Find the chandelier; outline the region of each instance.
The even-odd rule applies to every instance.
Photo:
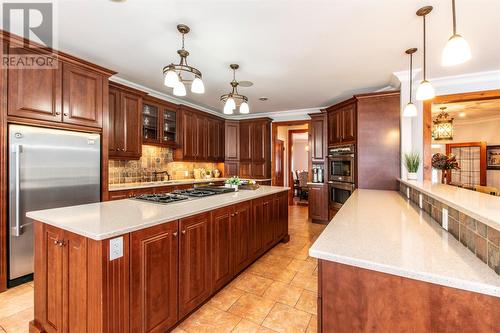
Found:
[[[239,114],[249,114],[248,98],[246,96],[238,94],[238,88],[239,82],[235,78],[235,73],[239,66],[238,64],[231,64],[230,67],[233,71],[233,79],[230,83],[232,87],[232,91],[230,93],[222,95],[219,100],[224,104],[223,113],[226,114],[233,114],[233,113],[239,103]]]
[[[441,107],[440,109],[441,111],[433,122],[433,130],[432,135],[434,140],[453,140],[453,122],[454,118],[449,118],[449,114],[445,111],[447,107]]]
[[[191,84],[191,92],[199,94],[203,94],[205,91],[204,85],[202,79],[202,73],[194,67],[188,65],[187,60],[189,53],[184,47],[185,34],[187,34],[190,30],[189,26],[182,24],[177,25],[177,29],[182,35],[182,48],[176,52],[180,55],[180,60],[179,64],[171,63],[163,68],[164,80],[164,85],[173,89],[173,94],[176,96],[186,96],[186,89],[185,84]]]

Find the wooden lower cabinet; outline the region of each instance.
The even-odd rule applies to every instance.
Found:
[[[177,322],[178,318],[178,255],[179,240],[178,231],[178,222],[174,221],[131,233],[131,239],[130,292],[130,332],[165,332]]]
[[[280,241],[288,242],[288,195],[287,191],[275,194],[165,223],[115,237],[123,240],[123,256],[110,260],[110,239],[94,240],[35,221],[35,318],[29,325],[29,333],[110,332],[167,332],[229,282],[261,255]]]
[[[322,223],[327,223],[329,215],[328,199],[328,188],[327,184],[317,184],[308,186],[309,192],[308,191],[309,201],[309,217],[313,222]]]
[[[210,295],[212,290],[211,283],[211,214],[209,212],[185,218],[179,221],[180,236],[179,253],[179,317],[182,318],[206,300]]]

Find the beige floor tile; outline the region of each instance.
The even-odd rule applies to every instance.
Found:
[[[239,298],[236,303],[232,305],[228,312],[249,320],[260,325],[265,318],[268,314],[273,306],[275,302],[253,294],[247,293]]]
[[[183,330],[189,333],[210,333],[231,332],[241,320],[239,316],[223,311],[209,305],[205,305],[193,315],[186,319],[179,327]]]
[[[29,307],[31,308],[26,309],[7,317],[0,318],[0,326],[8,333],[24,333],[28,332],[29,322],[34,319],[34,314],[33,307]]]
[[[309,324],[307,328],[306,333],[317,333],[318,329],[317,328],[318,319],[316,315],[313,315],[310,320]]]
[[[209,304],[221,310],[226,311],[236,302],[238,298],[245,294],[245,292],[232,286],[228,286],[223,289],[216,294],[209,302]]]
[[[317,314],[317,302],[318,300],[317,293],[306,290],[304,290],[295,306],[295,308],[312,314],[315,315]]]
[[[235,288],[257,295],[262,296],[269,286],[272,284],[273,280],[264,277],[249,273],[245,272],[238,277],[233,285]]]
[[[32,287],[27,284],[24,284],[10,289],[0,294],[0,318],[8,317],[19,312],[29,308],[33,308],[34,296],[34,291]]]
[[[311,316],[309,313],[295,309],[289,306],[277,302],[271,311],[264,321],[262,325],[266,327],[274,330],[281,333],[294,333],[298,332],[303,333],[307,329]]]
[[[292,285],[311,291],[316,292],[318,291],[318,278],[310,273],[298,272],[297,273],[291,282],[291,286]]]
[[[242,319],[238,324],[233,330],[232,333],[257,333],[259,329],[261,326],[258,325],[246,319]]]
[[[284,256],[278,254],[272,253],[270,254],[265,256],[260,259],[259,258],[259,262],[264,263],[268,265],[276,267],[285,268],[293,259],[292,257]]]
[[[286,283],[290,283],[296,274],[298,272],[284,268],[273,266],[269,266],[266,270],[259,273],[262,276],[269,279]]]
[[[187,332],[184,330],[178,327],[175,328],[175,329],[170,332],[173,333],[190,333],[188,332]]]
[[[278,333],[274,330],[270,329],[263,326],[259,326],[259,330],[258,328],[257,333]]]
[[[285,304],[292,306],[295,306],[300,297],[302,293],[303,289],[281,282],[275,281],[266,291],[263,296],[264,298],[279,302]]]
[[[308,272],[312,274],[315,268],[316,268],[316,264],[312,262],[308,262],[307,260],[302,260],[294,259],[287,267],[288,269],[293,270],[299,272]]]

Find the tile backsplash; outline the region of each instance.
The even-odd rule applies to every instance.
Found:
[[[193,170],[197,168],[214,169],[218,169],[223,173],[223,164],[218,163],[188,162],[173,162],[173,150],[170,148],[142,145],[142,157],[138,160],[109,160],[109,184],[115,184],[134,183],[155,181],[154,176],[155,171],[160,172],[167,171],[171,179],[177,180],[194,178]]]
[[[448,232],[459,241],[480,259],[498,274],[500,275],[500,231],[488,226],[477,220],[419,191],[400,182],[400,193],[406,197],[409,193],[409,199],[419,206],[420,200],[420,195],[422,195],[422,209],[431,216],[434,221],[443,227],[442,213],[443,209],[448,209]]]

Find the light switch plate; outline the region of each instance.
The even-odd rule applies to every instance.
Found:
[[[443,208],[442,211],[442,227],[446,230],[448,230],[448,210],[447,208]]]
[[[109,256],[109,260],[111,261],[121,257],[123,257],[123,237],[118,237],[116,238],[110,239],[109,244],[109,252],[110,250]]]

